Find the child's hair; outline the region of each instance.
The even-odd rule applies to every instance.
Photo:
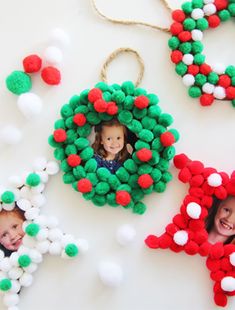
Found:
[[[205,224],[207,232],[210,233],[213,228],[216,214],[217,214],[218,209],[220,205],[223,200],[219,200],[218,198],[214,197],[213,198],[213,203],[211,207],[208,212],[208,215],[205,221]],[[224,243],[224,244],[228,244],[232,243],[232,242],[235,237],[235,235],[231,235],[233,236],[229,236],[225,242]],[[230,196],[229,196],[225,199],[229,199]]]
[[[93,142],[92,147],[94,149],[95,153],[105,158],[107,157],[107,151],[106,151],[101,143],[102,138],[101,136],[103,127],[105,126],[109,127],[118,126],[122,127],[124,132],[124,145],[123,149],[119,152],[118,157],[117,159],[122,162],[124,162],[127,158],[129,155],[127,148],[127,128],[123,125],[116,119],[114,118],[113,120],[107,121],[102,122],[98,125],[95,126],[95,132],[96,132],[94,144]]]

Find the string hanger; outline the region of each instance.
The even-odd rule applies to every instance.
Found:
[[[139,25],[149,27],[153,29],[155,29],[168,33],[170,33],[170,29],[165,27],[163,27],[149,23],[144,22],[140,21],[130,20],[114,19],[110,17],[107,16],[98,9],[96,2],[96,0],[91,0],[95,11],[98,15],[108,21],[109,21],[113,23],[127,25]],[[161,0],[164,5],[169,11],[171,14],[172,10],[171,7],[169,5],[166,0]]]
[[[107,82],[107,69],[111,62],[121,54],[126,53],[134,54],[138,62],[140,69],[138,77],[136,81],[135,85],[137,88],[140,84],[143,78],[144,72],[144,62],[143,60],[136,50],[127,47],[123,47],[115,50],[110,54],[104,63],[102,67],[100,75],[100,79],[105,82]]]

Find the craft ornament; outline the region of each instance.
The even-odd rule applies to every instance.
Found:
[[[12,186],[13,190],[1,190],[0,197],[0,290],[3,294],[3,303],[9,309],[18,309],[18,305],[20,297],[19,294],[23,287],[28,287],[32,284],[33,278],[33,273],[38,269],[38,264],[42,262],[44,254],[48,253],[51,255],[60,255],[64,258],[73,258],[80,252],[87,249],[87,244],[85,240],[77,240],[71,235],[63,233],[58,224],[58,220],[54,217],[47,217],[41,212],[41,208],[46,202],[43,192],[49,176],[57,173],[59,170],[58,164],[53,161],[48,161],[43,158],[39,158],[35,163],[35,168],[34,172],[28,173],[21,177],[14,176],[9,179]]]
[[[185,154],[181,154],[174,157],[174,164],[180,171],[178,177],[181,182],[185,183],[189,183],[189,190],[183,201],[179,213],[174,216],[172,222],[166,226],[165,233],[158,237],[154,235],[150,235],[146,238],[145,242],[148,247],[155,249],[159,248],[164,249],[168,248],[177,253],[183,251],[189,255],[193,255],[198,254],[207,258],[206,263],[207,267],[210,271],[210,277],[215,282],[214,287],[214,301],[219,306],[225,307],[227,303],[227,297],[235,295],[235,171],[230,176],[224,172],[218,172],[215,168],[205,167],[202,162],[190,160]]]
[[[174,21],[170,28],[172,36],[169,41],[168,44],[172,51],[171,56],[172,62],[176,65],[175,69],[176,73],[182,77],[184,83],[188,88],[188,94],[193,98],[199,98],[201,106],[209,106],[213,103],[215,99],[222,100],[231,100],[233,106],[235,106],[235,66],[219,64],[211,65],[206,62],[206,58],[203,52],[204,47],[202,43],[204,31],[210,28],[214,29],[224,22],[235,16],[235,0],[193,0],[183,3],[181,8],[172,12],[172,17]]]

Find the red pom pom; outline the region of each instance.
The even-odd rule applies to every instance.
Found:
[[[189,182],[192,177],[192,175],[190,171],[186,166],[185,168],[184,168],[180,171],[178,175],[178,179],[182,182],[185,183]]]
[[[216,5],[217,11],[222,10],[227,8],[229,3],[228,4],[228,0],[215,0],[214,3],[215,7]]]
[[[211,259],[220,259],[224,254],[224,247],[223,243],[218,242],[218,243],[212,245],[212,247],[211,247],[209,255]]]
[[[199,246],[195,243],[197,242],[191,241],[189,241],[185,246],[184,248],[185,252],[189,255],[196,255],[194,254],[198,253],[199,249]]]
[[[165,147],[167,147],[173,145],[175,143],[175,139],[174,135],[170,132],[165,132],[161,134],[160,137],[161,144]]]
[[[69,165],[69,166],[74,167],[78,166],[79,164],[80,166],[81,160],[80,156],[75,154],[72,154],[68,156],[67,161]]]
[[[204,243],[208,240],[208,233],[204,230],[202,230],[198,232],[195,232],[194,237],[195,238],[193,238],[195,242],[199,245],[203,244]]]
[[[224,186],[220,186],[216,188],[215,187],[214,194],[218,199],[222,200],[226,199],[228,195],[227,191],[228,190],[223,187]]]
[[[215,98],[214,97],[212,94],[203,94],[200,98],[200,104],[203,106],[208,106],[212,105],[212,102],[213,104]]]
[[[217,173],[216,169],[215,168],[207,167],[208,168],[204,168],[203,173],[204,178],[206,178],[213,173]]]
[[[158,238],[159,246],[160,248],[164,249],[168,248],[172,245],[173,241],[172,237],[167,234],[164,234]]]
[[[116,192],[116,202],[121,205],[124,206],[128,205],[131,201],[131,197],[129,193],[128,192],[123,190],[120,190]]]
[[[213,198],[210,196],[206,196],[206,195],[202,197],[201,201],[201,205],[204,207],[209,208],[211,207],[213,202]]]
[[[200,247],[199,250],[199,251],[198,253],[202,256],[208,256],[209,250],[210,252],[211,244],[208,242],[203,243]]]
[[[145,240],[145,243],[149,248],[156,249],[159,247],[158,242],[158,237],[153,235],[149,235]]]
[[[35,55],[29,55],[23,59],[23,63],[24,71],[28,73],[32,73],[37,72],[41,69],[42,61],[42,60],[39,56]]]
[[[216,293],[214,296],[214,298],[215,304],[221,307],[225,307],[227,304],[227,298],[225,294],[221,293]]]
[[[224,245],[224,255],[227,256],[228,256],[234,252],[235,252],[235,244],[228,244]]]
[[[173,223],[176,225],[181,229],[185,229],[187,227],[187,223],[186,219],[180,214],[178,214],[174,216],[173,219]]]
[[[93,103],[98,100],[101,99],[102,99],[102,91],[98,88],[94,88],[90,90],[88,94],[88,98],[89,102]]]
[[[149,174],[145,174],[141,175],[138,179],[138,183],[140,187],[146,189],[150,187],[153,183],[153,179],[152,178]]]
[[[229,87],[231,84],[231,79],[228,75],[224,74],[222,75],[220,75],[219,78],[218,85],[219,85],[225,88]]]
[[[172,62],[176,64],[182,61],[183,55],[183,53],[182,52],[178,50],[174,50],[173,52],[172,50],[171,57]]]
[[[183,32],[179,33],[178,37],[181,42],[186,42],[191,40],[192,36],[190,31],[181,31]]]
[[[229,258],[227,257],[223,257],[221,260],[221,269],[225,271],[231,271],[233,270],[233,266],[232,265]]]
[[[207,268],[212,271],[216,271],[220,270],[220,261],[219,259],[213,260],[215,259],[208,258],[206,262]]]
[[[80,113],[76,114],[73,118],[73,122],[78,126],[84,126],[86,122],[86,118],[84,114]]]
[[[107,114],[112,115],[116,115],[118,112],[118,106],[113,102],[108,102],[107,111],[106,110]]]
[[[199,72],[199,66],[197,65],[189,65],[188,68],[188,73],[194,75],[194,76],[198,74]]]
[[[200,65],[200,73],[205,74],[203,75],[208,75],[211,71],[212,73],[212,68],[207,64],[203,63],[205,64]]]
[[[210,276],[212,280],[217,282],[222,280],[222,279],[225,275],[225,273],[223,271],[219,270],[220,271],[212,272],[211,272]]]
[[[143,162],[145,162],[149,161],[152,157],[152,153],[149,149],[145,148],[140,149],[139,151],[137,151],[136,155],[139,160]]]
[[[186,167],[187,163],[189,162],[189,158],[184,154],[183,153],[181,154],[175,155],[174,159],[173,160],[174,164],[176,168],[181,169],[185,167]]]
[[[215,28],[219,26],[220,24],[220,18],[216,15],[212,15],[208,17],[208,21],[209,25],[211,28]]]
[[[191,187],[189,190],[190,195],[200,198],[204,196],[204,193],[202,189],[197,187]]]
[[[55,141],[61,143],[59,142],[63,142],[65,141],[67,137],[66,132],[64,129],[56,129],[53,134],[54,139]]]
[[[92,188],[92,184],[90,180],[85,178],[84,178],[80,180],[79,180],[77,184],[77,188],[79,192],[80,191],[82,193],[86,193],[91,192]]]
[[[176,36],[177,35],[181,32],[183,31],[183,26],[182,24],[178,22],[174,22],[171,26],[170,29],[171,33]]]
[[[233,86],[231,86],[227,88],[226,91],[226,95],[227,99],[232,99],[230,100],[235,99],[235,87]]]
[[[140,95],[142,96],[139,96],[135,99],[134,104],[137,108],[142,109],[146,108],[146,106],[147,108],[149,104],[149,100],[146,96]]]
[[[204,168],[203,162],[202,164],[200,161],[190,161],[192,162],[188,163],[187,167],[188,167],[192,174],[196,175],[197,174],[201,174],[203,172]]]
[[[172,13],[172,19],[176,21],[177,22],[182,22],[184,21],[186,17],[184,12],[182,10],[178,9],[176,11],[175,9]]]
[[[190,186],[195,187],[199,187],[203,184],[204,180],[204,179],[202,175],[196,175],[192,177],[189,181]]]
[[[170,223],[172,224],[168,224],[166,227],[166,231],[169,235],[173,236],[179,229],[176,224]]]
[[[41,76],[44,82],[50,85],[58,85],[60,83],[61,79],[61,75],[59,70],[54,67],[50,66],[46,67],[41,71]]]
[[[203,229],[205,225],[204,221],[200,220],[193,219],[189,221],[189,225],[188,226],[190,230],[197,232]]]
[[[94,108],[96,111],[101,113],[106,112],[108,105],[108,103],[102,99],[97,99],[99,100],[96,100],[94,104]]]

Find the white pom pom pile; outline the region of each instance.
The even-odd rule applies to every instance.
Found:
[[[130,225],[123,225],[118,228],[116,235],[117,242],[121,245],[125,246],[131,243],[134,239],[136,235],[136,230]]]
[[[101,262],[98,267],[98,272],[100,279],[104,285],[111,287],[116,287],[120,285],[122,283],[123,279],[123,271],[121,267],[117,264],[113,262]]]

